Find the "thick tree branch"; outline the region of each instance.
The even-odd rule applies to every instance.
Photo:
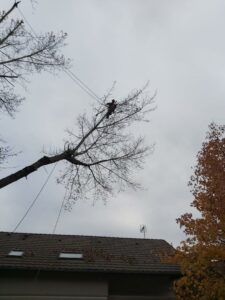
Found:
[[[49,157],[48,156],[44,156],[40,159],[38,160],[34,163],[4,178],[0,180],[0,188],[2,188],[14,182],[27,176],[36,171],[40,168],[44,166],[49,165],[53,163],[55,163],[64,159],[66,159],[68,154],[66,151],[62,153],[61,154]]]

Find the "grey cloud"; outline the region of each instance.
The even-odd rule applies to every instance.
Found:
[[[118,100],[126,95],[131,89],[141,87],[149,78],[151,94],[157,89],[157,110],[150,115],[151,122],[142,126],[141,130],[149,144],[156,142],[155,152],[146,161],[144,170],[134,176],[144,184],[145,190],[135,192],[129,191],[116,195],[105,205],[100,201],[93,206],[92,201],[75,204],[71,213],[63,212],[57,231],[63,233],[127,236],[141,236],[138,230],[140,223],[146,223],[148,228],[148,237],[163,238],[176,244],[184,237],[174,220],[181,214],[190,210],[189,205],[192,199],[186,183],[192,173],[196,155],[199,150],[209,123],[213,120],[223,124],[225,107],[224,68],[225,64],[223,30],[225,25],[224,12],[224,0],[207,1],[125,0],[64,1],[40,0],[33,12],[29,1],[21,2],[21,8],[36,31],[61,30],[68,32],[68,44],[64,52],[73,59],[73,71],[101,97],[116,79],[117,83],[113,96]],[[23,91],[27,98],[14,121],[1,116],[1,133],[10,143],[23,152],[11,162],[10,166],[23,166],[40,157],[43,147],[47,150],[63,147],[64,129],[72,126],[77,115],[85,111],[90,111],[93,100],[87,95],[67,77],[62,73],[56,76],[48,74],[32,76],[27,92]],[[1,191],[0,225],[2,230],[11,230],[39,189],[47,175],[42,169],[36,174]],[[18,230],[37,232],[51,232],[64,194],[64,188],[55,184],[56,172],[35,206]],[[3,0],[1,4],[5,9],[8,5],[8,1]],[[140,127],[136,127],[136,131],[140,133]]]

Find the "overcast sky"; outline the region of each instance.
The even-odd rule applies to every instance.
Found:
[[[37,33],[41,32],[62,30],[68,33],[67,45],[63,53],[72,59],[72,71],[90,87],[98,96],[103,96],[115,79],[117,82],[113,97],[119,101],[135,88],[140,88],[149,80],[149,93],[153,94],[157,90],[156,104],[158,109],[150,114],[151,122],[142,125],[141,129],[145,136],[148,144],[156,143],[155,151],[146,161],[144,169],[135,175],[145,189],[135,192],[130,190],[116,195],[105,204],[100,199],[95,204],[92,200],[76,202],[71,212],[63,211],[55,233],[131,237],[143,237],[138,228],[140,224],[147,224],[147,238],[162,238],[176,245],[185,237],[174,220],[183,213],[190,211],[189,205],[192,199],[187,183],[192,173],[196,155],[200,148],[211,120],[224,125],[225,105],[225,43],[224,39],[225,17],[225,0],[141,0],[40,0],[32,7],[30,0],[23,0],[20,4],[20,9]],[[0,170],[2,176],[25,166],[40,158],[43,152],[62,146],[66,128],[73,127],[78,114],[89,110],[94,100],[76,85],[64,72],[55,76],[43,73],[31,77],[26,90],[20,91],[26,98],[14,120],[3,114],[0,119],[1,135],[20,155],[8,162],[9,169]],[[23,215],[38,192],[52,168],[51,166],[0,190],[0,231],[11,231]],[[64,194],[64,188],[55,182],[59,169],[64,165],[59,165],[32,210],[18,229],[21,232],[34,232],[51,233],[53,229]],[[1,9],[7,10],[13,1],[1,0]],[[22,18],[16,10],[13,16]]]

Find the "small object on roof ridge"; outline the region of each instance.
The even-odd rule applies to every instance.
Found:
[[[143,225],[140,225],[140,232],[144,234],[144,238],[145,240],[147,229],[147,228],[145,224],[141,224]]]

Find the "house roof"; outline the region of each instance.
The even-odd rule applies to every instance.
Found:
[[[115,237],[84,236],[74,235],[38,234],[15,233],[0,232],[0,269],[12,269],[69,271],[82,272],[80,271],[91,272],[116,272],[125,273],[168,274],[180,274],[179,268],[176,264],[167,263],[162,258],[174,251],[173,247],[164,240],[156,239],[121,238]],[[68,253],[75,253],[84,255],[82,259],[63,259],[58,257],[61,252]],[[23,251],[25,253],[20,257],[16,257],[8,255],[11,250]]]

